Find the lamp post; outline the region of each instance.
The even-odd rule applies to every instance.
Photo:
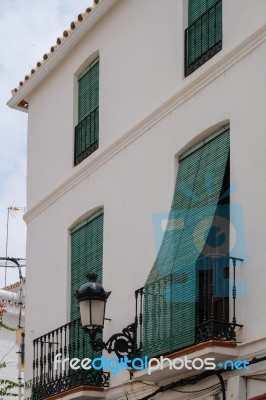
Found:
[[[76,297],[79,303],[81,322],[83,328],[89,330],[89,332],[94,331],[100,332],[103,328],[104,324],[105,310],[106,302],[111,292],[106,292],[100,284],[96,282],[97,278],[97,274],[88,274],[87,277],[88,281],[80,287],[76,294]]]
[[[76,295],[79,305],[82,328],[90,335],[90,342],[92,349],[96,351],[107,350],[108,353],[115,352],[116,356],[119,358],[126,356],[131,360],[135,357],[140,355],[140,348],[137,347],[137,323],[135,322],[129,325],[120,332],[113,335],[105,342],[98,335],[102,333],[104,325],[106,303],[111,292],[106,292],[100,284],[96,282],[97,278],[97,274],[89,274],[87,277],[88,281],[77,290]]]

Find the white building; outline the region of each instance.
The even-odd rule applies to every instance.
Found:
[[[28,171],[26,220],[28,229],[27,262],[26,379],[29,383],[26,396],[31,397],[31,383],[34,376],[33,399],[149,399],[158,392],[156,399],[225,399],[266,399],[266,323],[264,305],[266,301],[264,225],[266,191],[264,181],[265,160],[266,92],[266,0],[144,0],[100,0],[78,18],[12,93],[9,106],[28,113]],[[180,359],[171,371],[168,360],[161,369],[149,375],[147,371],[122,371],[109,377],[100,371],[53,368],[54,355],[61,353],[66,357],[92,357],[88,337],[74,321],[79,317],[75,292],[86,281],[85,274],[96,272],[106,290],[113,291],[108,301],[103,337],[104,341],[135,321],[135,290],[144,287],[138,294],[138,302],[143,299],[142,356],[155,357],[166,354],[170,360]],[[212,357],[217,365],[217,374],[200,364]],[[186,358],[193,369],[179,367]],[[138,317],[138,342],[141,321]]]
[[[24,336],[25,316],[25,305],[18,302],[14,296],[14,300],[1,300],[4,298],[4,294],[8,293],[12,298],[12,294],[17,294],[19,297],[21,289],[25,292],[25,280],[21,287],[20,281],[6,287],[0,291],[0,301],[5,307],[6,312],[2,317],[2,322],[3,326],[0,326],[0,359],[6,366],[0,369],[0,379],[23,384],[24,382],[24,354],[21,355],[21,344],[23,344],[23,338],[21,338],[22,332]],[[22,399],[23,389],[15,387],[7,391],[21,397]],[[0,396],[1,399],[6,400],[10,399],[10,396]],[[5,387],[5,385],[0,385],[1,387]],[[23,297],[23,303],[24,301],[24,295]]]

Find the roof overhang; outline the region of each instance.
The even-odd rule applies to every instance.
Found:
[[[28,111],[28,106],[27,97],[42,81],[47,75],[65,56],[81,39],[107,12],[118,0],[102,0],[95,8],[73,31],[56,49],[41,66],[23,84],[12,96],[7,105],[11,108],[26,112]]]

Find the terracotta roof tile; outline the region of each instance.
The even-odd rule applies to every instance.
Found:
[[[20,89],[41,66],[45,63],[47,59],[51,57],[58,47],[71,35],[74,30],[88,15],[88,14],[92,12],[94,8],[98,5],[101,0],[94,0],[93,6],[92,7],[88,7],[85,12],[78,15],[77,20],[71,22],[70,27],[69,29],[64,30],[63,35],[63,36],[57,38],[56,43],[57,44],[52,45],[50,49],[50,52],[48,52],[43,55],[43,59],[38,61],[35,68],[31,69],[30,73],[26,75],[23,81],[20,81],[18,87],[14,88],[11,92],[13,97]],[[28,108],[27,107],[26,104],[24,107]]]

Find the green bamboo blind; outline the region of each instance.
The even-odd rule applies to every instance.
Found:
[[[191,64],[210,49],[218,42],[222,40],[222,1],[212,0],[189,0],[188,7],[188,27],[189,25],[188,34],[188,63]]]
[[[97,149],[99,145],[98,140],[99,142],[99,58],[97,58],[87,69],[79,78],[78,83],[78,124],[75,129],[75,140],[74,165],[76,165],[82,161]]]
[[[79,88],[78,103],[78,119],[80,123],[83,119],[99,107],[99,58],[97,58],[80,77],[78,81]]]
[[[194,22],[210,8],[215,4],[217,0],[189,0],[188,5],[188,25],[190,25]]]
[[[196,262],[202,251],[212,224],[222,187],[229,151],[230,133],[228,129],[218,135],[206,140],[188,155],[180,159],[173,199],[167,225],[156,260],[151,270],[145,285],[144,312],[144,344],[143,355],[154,356],[170,352],[195,343],[196,283]]]
[[[71,230],[71,319],[72,321],[80,317],[78,305],[75,295],[76,291],[86,282],[86,275],[89,273],[94,273],[98,274],[97,281],[102,284],[102,270],[103,248],[103,223],[104,217],[103,210],[100,210],[94,214],[77,226]],[[89,343],[89,336],[85,336],[87,353],[85,354],[82,353],[82,346],[72,346],[72,351],[71,356],[81,358],[87,357],[91,358],[100,356],[102,352],[93,352]],[[76,343],[80,335],[80,326],[76,325],[75,328],[72,328],[70,334],[70,343]]]
[[[101,283],[102,281],[102,269],[103,247],[103,211],[101,210],[76,227],[71,232],[71,320],[75,319],[79,317],[79,312],[76,298],[75,297],[76,290],[78,290],[81,285],[86,282],[86,275],[89,273],[96,273],[98,276],[97,281]]]

